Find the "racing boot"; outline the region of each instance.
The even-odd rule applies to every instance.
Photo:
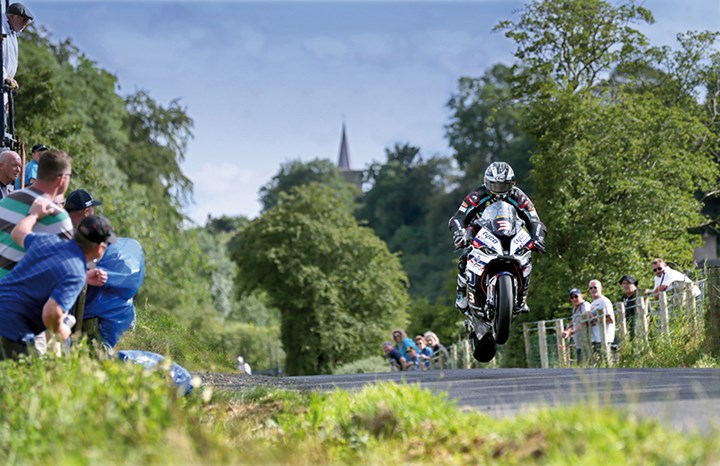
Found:
[[[521,294],[520,305],[515,312],[516,314],[525,313],[529,313],[530,310],[526,302],[529,291],[529,275],[524,281],[524,285],[522,291],[521,289]]]
[[[465,276],[459,273],[457,277],[456,300],[454,306],[464,314],[468,309],[467,288],[467,284]]]

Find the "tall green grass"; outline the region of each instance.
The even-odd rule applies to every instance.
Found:
[[[720,460],[720,436],[717,431],[706,435],[678,433],[654,421],[647,421],[594,404],[537,411],[511,418],[495,419],[478,412],[459,409],[454,402],[416,386],[385,383],[353,392],[309,393],[262,388],[231,392],[211,392],[209,387],[198,387],[186,398],[177,393],[167,378],[167,366],[151,372],[131,363],[98,359],[83,351],[76,351],[67,358],[46,357],[29,361],[0,363],[0,464],[66,464],[75,465],[118,464],[176,465],[199,464],[286,464],[295,466],[323,464],[569,464],[718,464]]]
[[[720,361],[712,357],[708,348],[708,338],[700,320],[693,319],[680,313],[671,316],[665,332],[660,331],[660,320],[656,317],[651,321],[649,337],[638,336],[621,344],[618,354],[617,367],[720,367]]]

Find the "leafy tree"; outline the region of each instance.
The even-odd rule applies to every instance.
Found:
[[[373,162],[368,169],[366,178],[371,187],[361,198],[361,207],[358,212],[358,218],[365,220],[381,239],[387,242],[390,250],[394,252],[402,252],[401,259],[409,276],[412,294],[434,299],[441,294],[443,279],[449,265],[448,259],[449,243],[446,224],[450,214],[440,223],[428,222],[428,217],[438,198],[444,198],[448,183],[446,174],[450,166],[448,158],[438,157],[423,160],[417,147],[396,144],[393,149],[386,149],[387,161],[383,164]]]
[[[698,238],[687,231],[701,220],[700,206],[693,193],[713,187],[719,173],[711,151],[717,147],[706,124],[706,115],[695,98],[693,86],[703,74],[713,34],[695,35],[680,42],[680,50],[672,55],[669,50],[648,48],[645,36],[628,25],[638,21],[653,21],[650,12],[629,2],[614,7],[601,0],[534,1],[522,10],[518,23],[504,22],[498,26],[517,42],[516,57],[522,61],[516,67],[518,98],[528,103],[527,119],[523,122],[528,134],[537,140],[537,149],[532,158],[536,207],[549,228],[548,255],[537,258],[530,297],[535,319],[552,316],[557,303],[565,302],[565,290],[595,278],[612,285],[624,273],[634,273],[646,287],[652,284],[648,264],[656,255],[688,264]],[[609,81],[621,74],[627,79]],[[634,76],[626,70],[642,70]]]
[[[328,160],[315,159],[309,162],[303,162],[299,160],[294,160],[282,164],[278,173],[268,183],[261,187],[259,192],[260,200],[263,206],[263,211],[269,210],[278,203],[282,193],[290,192],[292,188],[316,182],[332,187],[335,191],[337,196],[342,197],[344,201],[352,199],[360,194],[356,188],[345,180],[337,166]]]
[[[150,195],[158,199],[166,198],[179,207],[189,200],[192,193],[192,183],[181,171],[180,164],[183,160],[188,141],[192,138],[192,120],[176,98],[165,108],[156,102],[144,91],[138,91],[126,99],[127,113],[124,125],[130,137],[122,157],[117,160],[119,166],[128,176],[134,182],[147,186]]]
[[[392,326],[404,323],[407,305],[406,278],[399,261],[369,229],[358,225],[352,214],[352,203],[339,201],[335,189],[316,183],[293,188],[288,194],[281,194],[277,205],[263,214],[238,233],[232,255],[239,267],[238,284],[242,292],[258,289],[265,290],[274,306],[281,310],[281,337],[287,356],[287,373],[295,375],[329,373],[338,365],[365,357],[367,348],[380,344]]]
[[[521,9],[517,23],[509,20],[499,22],[493,30],[505,31],[505,35],[516,42],[515,56],[521,63],[513,67],[518,74],[516,80],[517,94],[527,100],[547,90],[549,85],[570,92],[594,88],[620,65],[628,66],[639,61],[643,63],[648,42],[646,37],[631,25],[641,23],[653,23],[654,19],[650,11],[630,0],[614,6],[603,0],[533,0]]]
[[[144,248],[147,267],[146,280],[135,302],[144,307],[142,315],[167,310],[202,313],[212,305],[209,279],[212,268],[196,240],[197,231],[184,231],[180,209],[183,198],[191,192],[189,182],[178,168],[191,132],[192,121],[176,100],[167,107],[158,104],[146,93],[139,93],[126,99],[119,95],[116,77],[99,67],[68,40],[55,43],[44,29],[33,28],[21,35],[22,63],[17,77],[21,85],[17,98],[16,117],[17,134],[28,146],[40,142],[66,151],[73,159],[73,178],[70,190],[84,187],[104,202],[100,212],[110,218],[117,233],[140,241]]]
[[[514,78],[512,69],[504,64],[496,64],[480,78],[462,77],[459,81],[457,91],[448,102],[448,107],[452,113],[450,122],[445,129],[450,146],[455,150],[454,158],[465,175],[458,190],[467,193],[479,185],[487,165],[494,161],[505,161],[513,167],[517,179],[522,181],[522,189],[529,194],[533,192],[529,181],[530,165],[530,155],[534,147],[534,140],[526,135],[521,125],[521,117],[525,107],[513,96],[512,89]]]

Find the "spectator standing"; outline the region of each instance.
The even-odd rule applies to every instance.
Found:
[[[39,158],[48,149],[45,145],[37,144],[31,148],[31,160],[25,166],[24,187],[28,187],[32,185],[37,178]],[[20,179],[18,178],[15,182],[15,189],[20,189]]]
[[[386,341],[383,345],[383,349],[390,364],[390,370],[403,371],[408,365],[407,361],[398,350],[394,347],[392,342]]]
[[[21,3],[16,2],[9,5],[6,11],[6,17],[2,25],[2,31],[5,36],[3,43],[3,72],[4,82],[13,89],[17,89],[19,87],[14,78],[17,72],[19,53],[17,34],[21,32],[34,18],[29,9]]]
[[[584,300],[582,292],[578,288],[574,288],[569,291],[569,295],[572,306],[572,314],[571,316],[572,322],[562,333],[562,338],[567,338],[571,335],[573,336],[576,352],[576,359],[578,363],[584,362],[584,355],[582,350],[583,346],[583,339],[586,338],[586,332],[582,331],[588,328],[588,324],[591,314],[591,304]]]
[[[415,335],[415,341],[416,345],[419,351],[418,355],[424,368],[429,368],[433,354],[433,350],[429,347],[427,345],[425,337],[422,335]]]
[[[0,199],[6,197],[10,192],[14,191],[15,184],[20,175],[22,162],[18,153],[8,150],[0,153]]]
[[[252,375],[252,373],[250,365],[244,360],[243,356],[238,356],[237,360],[238,362],[238,370],[242,373],[248,375]]]
[[[623,291],[622,300],[625,310],[625,321],[627,326],[628,336],[629,339],[634,338],[635,334],[636,310],[637,306],[638,288],[637,289],[638,281],[631,275],[626,274],[620,279],[619,283],[622,287]]]
[[[606,339],[608,343],[614,343],[616,330],[613,304],[608,298],[603,295],[603,288],[600,280],[591,280],[588,285],[590,294],[593,299],[590,308],[593,317],[591,333],[593,348],[596,352],[601,348],[602,341],[598,319],[601,313],[605,314],[603,325],[605,330]]]
[[[393,339],[396,343],[398,350],[405,359],[409,361],[408,353],[407,352],[407,348],[412,347],[417,349],[413,340],[408,337],[405,331],[401,328],[396,328],[392,333]]]
[[[19,219],[27,215],[34,200],[42,196],[52,201],[63,197],[69,185],[71,177],[71,159],[66,153],[56,150],[48,150],[40,156],[37,182],[31,187],[22,189],[11,193],[0,201],[0,278],[8,273],[24,255],[24,250],[15,244],[9,235]],[[63,208],[56,204],[54,212],[33,226],[33,232],[57,235],[64,239],[70,239],[73,235],[73,228],[69,215]]]
[[[23,340],[28,334],[42,334],[47,328],[64,341],[70,336],[71,329],[64,322],[67,312],[80,294],[86,279],[86,263],[100,258],[109,244],[116,241],[108,219],[98,216],[93,216],[83,220],[72,240],[66,241],[54,235],[32,233],[34,225],[58,207],[47,198],[39,197],[33,203],[28,213],[11,232],[12,238],[27,249],[27,253],[10,272],[0,280],[0,307],[3,317],[0,321],[1,359],[16,357],[21,354],[28,354],[28,349]]]
[[[654,274],[654,288],[652,292],[655,296],[657,298],[660,292],[665,291],[676,291],[678,287],[677,283],[684,284],[690,284],[693,288],[693,295],[696,299],[700,295],[700,291],[698,287],[692,284],[692,280],[686,275],[669,267],[664,260],[660,258],[656,258],[650,263]]]

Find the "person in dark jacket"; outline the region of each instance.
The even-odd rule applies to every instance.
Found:
[[[638,282],[632,275],[624,275],[619,282],[623,290],[622,301],[625,308],[625,318],[628,334],[628,338],[632,339],[635,335],[636,310],[638,293]]]
[[[507,202],[514,206],[529,231],[534,243],[533,249],[539,252],[545,252],[545,238],[547,229],[540,219],[530,198],[519,188],[515,186],[515,175],[510,165],[504,162],[494,162],[487,167],[484,177],[484,183],[466,196],[457,211],[450,219],[448,225],[452,233],[456,249],[464,249],[458,265],[456,306],[463,314],[468,308],[468,302],[466,292],[467,285],[465,275],[465,268],[467,260],[467,247],[471,242],[475,232],[472,225],[473,220],[481,216],[484,210],[490,205],[500,200]],[[531,266],[529,266],[523,283],[520,312],[529,312],[526,302],[530,281],[530,272]]]

